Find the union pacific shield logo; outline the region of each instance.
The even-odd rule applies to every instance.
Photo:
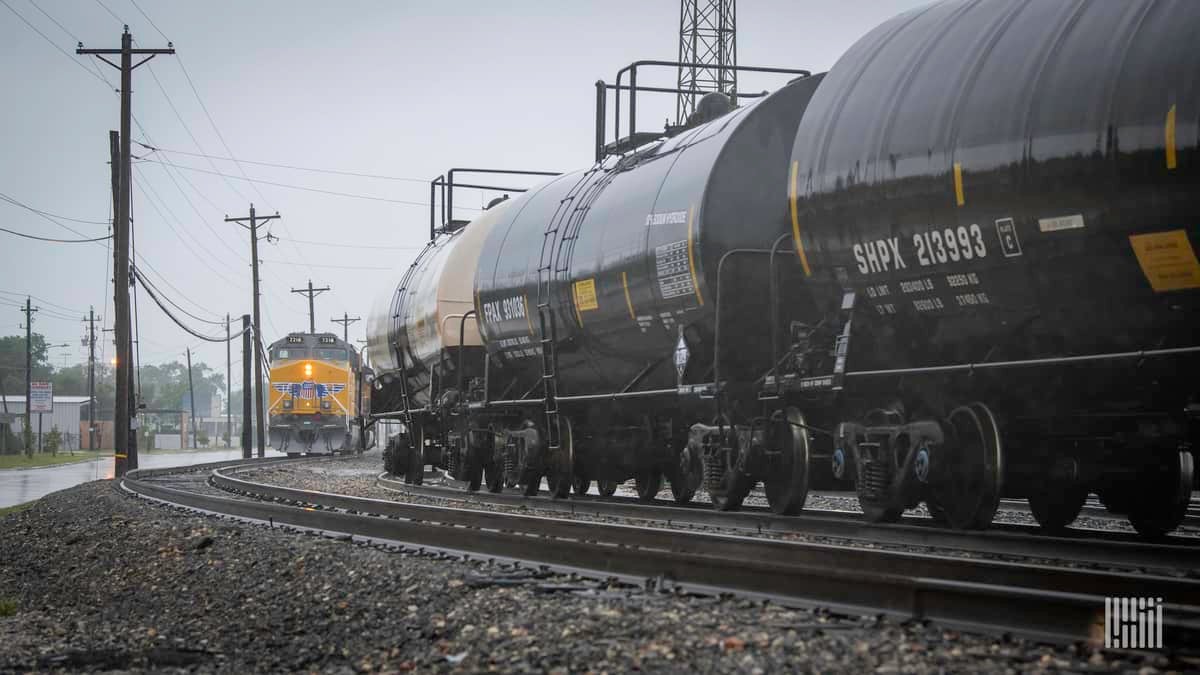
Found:
[[[304,381],[300,387],[300,397],[305,400],[310,400],[314,398],[316,387],[314,382],[310,380],[311,381]]]

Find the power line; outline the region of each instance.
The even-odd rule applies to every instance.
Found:
[[[427,207],[429,203],[407,200],[400,200],[370,195],[365,195],[283,183],[259,179],[237,176],[190,166],[181,166],[164,159],[160,160],[142,158],[142,162],[159,164],[173,167],[177,169],[191,171],[262,184],[291,189],[356,199],[418,206],[423,208]],[[455,206],[464,210],[477,211],[482,210],[474,207],[465,207]]]
[[[154,272],[161,281],[181,296],[187,298],[187,294],[183,292],[175,286],[160,272],[155,268],[142,256],[138,255],[137,258],[138,262],[143,265],[149,270]],[[188,302],[199,310],[214,316],[221,316],[216,313],[201,306],[193,300],[188,299]]]
[[[426,185],[430,183],[430,179],[411,178],[341,170],[306,167],[279,163],[240,159],[157,147],[149,148],[146,144],[138,143],[144,147],[166,153],[206,158],[212,160],[235,162],[268,167],[344,176],[415,183]]]
[[[38,11],[52,22],[65,33],[77,42],[82,41],[74,33],[69,30],[41,7],[33,0],[29,0],[30,4],[34,6]]]
[[[140,7],[135,0],[130,0],[130,2],[135,8],[150,24],[159,35],[166,41],[171,42],[159,27],[155,23]]]
[[[91,70],[60,47],[52,40],[13,8],[6,0],[0,0],[0,4],[2,4],[21,20],[24,24],[40,36],[55,49],[61,53],[91,76],[97,78],[111,88],[112,84],[105,78],[101,75]]]
[[[208,262],[207,256],[221,261],[221,258],[215,254],[187,229],[171,211],[162,198],[154,190],[154,195],[163,205],[198,248],[199,248],[207,255],[195,257],[218,278],[224,281],[233,287],[241,290],[241,286],[236,282],[223,274],[215,268]],[[187,244],[179,229],[172,225],[151,197],[139,183],[137,187],[147,199],[147,201],[167,226],[181,242]],[[153,187],[148,182],[143,181],[153,191]]]
[[[144,285],[151,286],[151,288],[161,294],[164,300],[191,318],[206,324],[217,325],[224,325],[225,321],[219,321],[207,320],[195,315],[182,307],[177,303],[170,299],[166,294],[149,282],[149,280],[139,276],[138,278],[142,280]]]
[[[96,0],[97,4],[101,6],[108,14],[118,21],[121,25],[127,25],[127,22],[126,22],[118,16],[106,5],[100,0]]]
[[[87,239],[63,239],[43,237],[19,232],[0,227],[0,231],[21,237],[40,241],[58,243],[89,243],[102,241],[111,238],[111,235]]]
[[[266,260],[262,262],[278,264],[314,267],[339,269],[358,270],[385,271],[392,271],[396,268],[388,267],[356,266],[341,265],[323,264],[297,263],[284,261]]]
[[[8,195],[0,193],[0,200],[4,201],[39,215],[85,224],[109,225],[111,221],[99,221],[74,218],[52,213],[35,208]]]
[[[204,149],[188,125],[179,112],[173,101],[161,83],[152,66],[147,65],[152,77],[178,120],[201,154],[204,154]],[[242,201],[249,201],[248,198],[231,183],[228,178],[223,178],[224,182],[238,197]],[[207,161],[215,172],[217,168],[211,159]]]
[[[296,243],[328,247],[358,249],[377,250],[421,250],[425,246],[395,246],[373,245],[361,245],[327,242],[295,239],[288,237],[282,237],[279,239],[288,241],[292,243]]]
[[[48,301],[43,298],[27,293],[19,293],[11,291],[0,290],[0,294],[24,297],[29,297],[40,302],[65,311],[77,314],[81,314],[83,313],[79,310]]]
[[[180,328],[191,335],[206,342],[223,343],[228,339],[224,337],[217,337],[207,336],[198,332],[185,324],[180,320],[167,308],[153,291],[152,285],[147,282],[136,266],[132,268],[135,276],[138,280],[142,282],[142,287],[146,289],[147,293],[154,301],[157,306]],[[228,338],[230,340],[236,337],[239,338],[249,329],[244,329],[236,334],[232,335]]]
[[[186,66],[185,60],[179,54],[175,60],[179,64],[181,71],[214,132],[231,161],[233,162],[244,180],[251,181],[243,166],[236,157],[226,139],[219,128],[200,94]],[[144,10],[133,0],[130,0],[137,10],[151,25],[162,37],[170,42],[163,31],[158,27]],[[261,198],[264,204],[277,213],[278,209],[273,206],[259,188],[257,183],[251,182],[251,186],[256,194]],[[289,245],[293,248],[300,259],[307,266],[307,260],[299,248],[289,242]],[[269,314],[266,314],[266,318],[269,325],[278,333]],[[286,230],[290,232],[291,228],[287,221],[282,221],[282,227]],[[223,210],[218,208],[201,193],[197,192],[211,204],[219,213]],[[154,144],[154,140],[147,135],[147,140]],[[191,184],[181,172],[181,177],[191,185]],[[260,340],[262,336],[256,336],[256,340]],[[309,265],[310,272],[314,270]],[[268,233],[270,233],[270,228],[268,225]],[[192,184],[193,190],[197,189]],[[338,294],[334,293],[335,299]],[[139,129],[142,127],[139,122]],[[261,328],[261,326],[256,326],[256,328]],[[180,170],[176,168],[177,173]],[[203,148],[199,148],[203,152]],[[221,239],[223,243],[225,239]]]

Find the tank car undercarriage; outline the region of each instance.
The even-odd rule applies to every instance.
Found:
[[[777,375],[764,378],[759,389],[734,396],[734,386],[694,385],[617,400],[564,401],[559,412],[557,444],[551,442],[543,399],[483,402],[482,380],[472,380],[465,398],[450,390],[439,399],[440,406],[411,411],[405,432],[388,442],[385,469],[419,485],[426,463],[443,470],[473,491],[517,488],[526,496],[537,495],[544,479],[553,498],[586,493],[595,480],[601,495],[612,496],[619,483],[632,479],[640,501],[653,501],[666,483],[675,502],[687,503],[704,490],[717,510],[736,510],[760,483],[772,512],[789,515],[802,511],[810,487],[828,475],[837,485],[852,485],[867,521],[893,522],[922,503],[932,519],[956,530],[988,528],[1003,498],[1026,498],[1037,522],[1047,531],[1060,531],[1077,518],[1089,494],[1097,494],[1110,512],[1125,515],[1142,536],[1159,537],[1175,529],[1183,521],[1195,482],[1193,447],[1200,406],[1109,414],[1097,409],[1034,418],[1029,412],[1062,400],[1062,391],[1044,392],[1041,398],[1002,394],[1004,386],[1024,392],[1021,377],[988,375],[973,370],[957,378],[908,375],[906,380],[882,376],[855,380],[855,372],[816,373],[835,361],[836,345],[819,351],[801,329]],[[1025,380],[1046,380],[1045,371],[1031,368]],[[994,394],[977,401],[966,394]],[[754,417],[735,411],[758,408]],[[966,392],[957,402],[948,392]]]

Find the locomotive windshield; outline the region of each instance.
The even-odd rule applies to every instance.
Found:
[[[343,361],[347,360],[347,352],[345,349],[337,348],[320,348],[315,350],[315,357],[317,360],[334,361]]]
[[[273,360],[290,360],[306,358],[308,354],[308,349],[301,347],[280,347],[275,349],[272,356]]]

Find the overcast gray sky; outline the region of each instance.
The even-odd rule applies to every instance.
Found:
[[[334,290],[317,298],[317,330],[339,330],[329,319],[345,312],[365,319],[351,327],[351,339],[362,338],[373,298],[390,289],[428,235],[427,181],[453,165],[566,170],[588,165],[592,157],[594,84],[635,59],[677,57],[679,7],[675,0],[412,2],[77,0],[0,0],[0,88],[4,93],[0,114],[0,193],[46,212],[86,221],[107,221],[111,214],[107,131],[118,128],[118,97],[96,72],[117,83],[116,70],[73,53],[77,39],[94,48],[118,47],[122,22],[128,24],[139,47],[159,47],[172,40],[179,56],[160,56],[134,74],[134,139],[163,149],[262,162],[383,175],[405,181],[290,170],[138,148],[133,194],[138,250],[153,281],[190,312],[210,320],[249,312],[248,238],[244,230],[222,221],[225,214],[244,216],[252,200],[260,213],[281,213],[271,229],[282,241],[261,247],[265,338],[307,328],[306,302],[288,291],[311,280]],[[92,305],[110,327],[111,291],[106,282],[108,256],[101,245],[36,243],[0,232],[0,335],[17,334],[22,318],[16,306],[28,292],[42,309],[34,326],[52,342],[72,345],[52,352],[54,365],[84,361],[81,318]],[[739,63],[827,70],[855,40],[880,22],[928,0],[791,0],[742,0],[737,10]],[[180,331],[143,295],[139,304],[142,363],[182,360],[185,347],[193,347],[195,359],[223,369],[225,346],[207,344]],[[32,213],[0,200],[0,226],[52,238],[78,236]],[[664,96],[657,108],[639,99],[641,127],[658,127],[674,110],[674,101]],[[365,200],[244,181],[242,174],[258,180],[373,197]],[[103,236],[106,225],[62,221],[85,236]],[[744,78],[741,90],[773,88],[778,80]],[[186,320],[207,333],[224,333],[222,327]],[[329,247],[303,242],[329,242],[362,248]],[[675,73],[663,72],[659,82],[670,85]],[[480,196],[459,198],[477,209]]]

